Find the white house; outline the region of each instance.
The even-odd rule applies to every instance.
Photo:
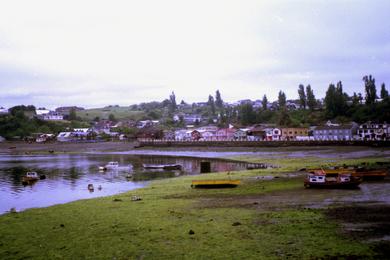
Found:
[[[60,121],[63,120],[63,115],[57,112],[50,111],[49,113],[42,115],[41,119],[42,118],[44,120],[56,121]]]
[[[202,121],[202,116],[198,114],[187,114],[183,116],[183,119],[186,124],[199,123]]]
[[[188,139],[186,139],[187,137],[187,130],[183,129],[181,130],[176,130],[175,133],[175,140],[178,141],[183,141]]]
[[[137,128],[143,128],[155,126],[159,124],[159,121],[157,120],[142,120],[144,121],[139,121],[137,124]]]
[[[73,133],[71,132],[60,132],[57,136],[57,141],[62,142],[72,141],[74,138]]]
[[[36,115],[39,116],[37,117],[42,116],[46,114],[49,114],[50,112],[50,110],[43,108],[39,108],[37,109],[36,110]]]
[[[385,140],[390,139],[390,124],[384,123],[379,123],[367,122],[361,125],[360,125],[358,129],[357,128],[357,133],[360,139],[363,140]]]
[[[264,129],[266,136],[266,140],[271,141],[279,141],[281,138],[282,133],[281,129],[277,128],[264,128]]]

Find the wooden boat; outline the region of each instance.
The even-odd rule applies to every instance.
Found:
[[[374,168],[372,169],[364,167],[348,166],[343,166],[339,167],[335,166],[337,167],[332,167],[321,169],[310,169],[306,171],[310,173],[316,173],[314,172],[323,170],[326,174],[345,173],[354,173],[355,176],[359,176],[366,180],[371,179],[383,179],[387,176],[388,172],[389,171],[385,168]]]
[[[240,180],[192,180],[192,184],[191,187],[194,188],[218,188],[231,187],[235,187],[239,185],[240,184]]]
[[[181,170],[182,168],[182,166],[178,164],[166,164],[162,165],[150,164],[143,164],[143,168],[145,169],[149,169],[166,170]]]
[[[313,173],[308,173],[304,181],[304,187],[309,188],[319,187],[328,188],[356,188],[362,181],[362,176],[357,175],[353,172],[335,172],[337,173],[332,172],[330,173],[323,170],[320,170]]]
[[[99,166],[99,170],[104,171],[113,169],[117,169],[119,165],[119,163],[115,161],[111,161],[113,162],[110,162],[104,166]]]

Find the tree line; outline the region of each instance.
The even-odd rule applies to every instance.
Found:
[[[299,109],[289,109],[287,106],[287,98],[285,93],[280,90],[278,94],[278,98],[275,106],[269,103],[267,96],[264,94],[261,100],[261,107],[255,108],[251,102],[245,102],[237,106],[229,106],[224,104],[219,90],[216,91],[215,98],[210,94],[207,103],[208,110],[203,114],[215,117],[218,114],[218,121],[220,125],[225,125],[228,123],[234,123],[242,125],[246,125],[260,123],[272,123],[284,126],[299,126],[318,125],[330,119],[335,120],[341,123],[345,122],[354,121],[360,123],[371,120],[381,122],[390,121],[390,104],[388,92],[384,83],[381,84],[380,93],[378,97],[376,87],[375,78],[370,75],[366,75],[362,79],[364,86],[364,94],[354,92],[350,97],[343,89],[343,85],[341,81],[337,82],[336,84],[330,83],[323,101],[317,99],[310,84],[306,86],[300,84],[297,89],[298,99],[294,101],[299,104]]]

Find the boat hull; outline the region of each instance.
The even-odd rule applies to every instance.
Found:
[[[178,164],[164,165],[150,165],[144,164],[143,167],[144,169],[157,170],[181,170],[182,168],[182,166]]]
[[[238,186],[240,184],[240,180],[193,180],[192,183],[191,187],[196,188],[230,188]]]
[[[317,183],[313,183],[305,181],[304,183],[304,187],[307,188],[315,188],[340,189],[356,189],[360,185],[361,181],[351,182],[341,183],[333,182]]]

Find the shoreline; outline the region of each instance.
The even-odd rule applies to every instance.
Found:
[[[240,258],[244,257],[257,259],[278,258],[309,259],[339,257],[380,258],[386,255],[389,242],[381,240],[382,236],[386,237],[390,232],[387,228],[390,209],[389,179],[382,183],[369,182],[357,190],[328,190],[304,189],[302,183],[302,174],[290,175],[302,166],[318,166],[324,159],[308,157],[304,158],[282,158],[276,159],[284,166],[280,168],[244,171],[228,173],[210,173],[201,177],[206,179],[225,178],[239,179],[242,183],[235,189],[193,189],[189,186],[194,176],[184,176],[176,178],[151,181],[146,187],[110,196],[76,201],[44,208],[35,208],[16,213],[0,215],[0,236],[10,238],[0,243],[0,258],[51,258],[56,257],[71,259],[89,258],[146,259],[164,258]],[[384,159],[385,157],[356,159],[328,158],[340,162]],[[254,163],[264,158],[256,156],[249,156],[241,159]],[[358,218],[351,220],[350,216],[359,214],[364,211],[367,217],[363,219]],[[42,241],[39,247],[28,247],[30,240]],[[358,233],[353,227],[364,224]],[[139,201],[132,201],[133,196],[140,197]],[[25,236],[26,231],[31,235]]]
[[[0,144],[0,155],[29,155],[52,154],[117,154],[140,155],[163,156],[210,158],[215,158],[235,160],[235,158],[249,157],[253,156],[268,159],[276,159],[277,157],[290,158],[321,157],[325,159],[329,157],[351,159],[357,159],[363,157],[382,157],[390,160],[390,147],[341,146],[320,146],[306,147],[302,146],[278,147],[145,147],[137,148],[135,142],[110,142],[88,143],[63,143],[59,142],[47,143],[4,142]]]

